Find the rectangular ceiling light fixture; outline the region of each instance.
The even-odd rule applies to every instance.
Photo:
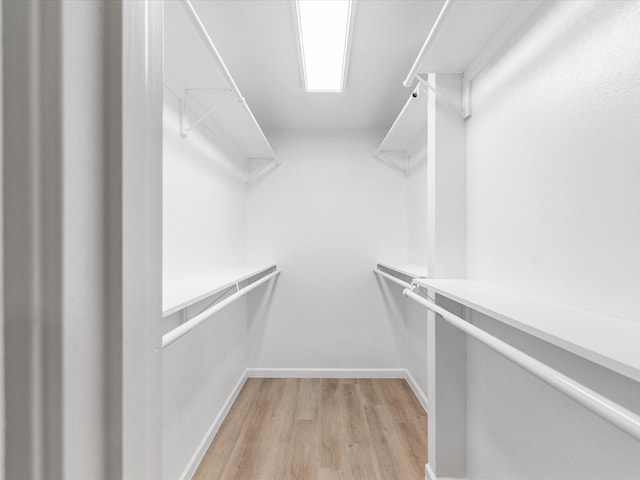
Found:
[[[352,21],[352,0],[295,0],[299,35],[302,69],[306,92],[342,92],[346,81],[346,72],[349,54],[350,32]]]

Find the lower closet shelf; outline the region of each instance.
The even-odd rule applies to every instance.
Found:
[[[408,288],[414,280],[428,277],[428,268],[425,266],[417,264],[379,262],[373,272],[378,275],[404,288]]]
[[[276,269],[276,264],[263,264],[265,265],[248,266],[224,269],[211,274],[203,275],[178,282],[170,283],[166,284],[163,288],[163,309],[162,316],[166,317],[200,301],[254,277]]]
[[[185,313],[184,322],[162,335],[162,348],[165,348],[188,333],[210,317],[261,285],[278,276],[281,271],[273,264],[261,269],[242,270],[238,270],[234,277],[228,270],[213,278],[219,282],[212,284],[203,283],[203,278],[211,279],[213,277],[200,277],[194,281],[181,284],[181,289],[175,289],[173,300],[180,300],[165,310],[163,318],[181,310]],[[216,298],[207,307],[192,318],[186,319],[187,308],[218,293],[222,293]],[[236,292],[229,294],[230,290],[235,287]],[[193,293],[204,291],[204,293]]]
[[[418,279],[413,282],[420,287],[443,296],[472,309],[559,347],[636,381],[640,381],[640,355],[638,355],[638,343],[640,339],[640,323],[547,301],[534,297],[513,292],[480,282],[463,279]]]

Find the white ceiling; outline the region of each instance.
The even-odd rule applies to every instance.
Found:
[[[306,93],[301,76],[297,47],[297,40],[292,6],[290,0],[196,0],[192,2],[261,127],[268,129],[282,128],[289,129],[355,128],[389,127],[411,92],[401,85],[443,4],[443,0],[358,0],[346,90],[342,93]]]

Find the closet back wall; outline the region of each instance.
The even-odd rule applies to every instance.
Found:
[[[319,130],[315,131],[271,131],[268,135],[283,165],[262,181],[252,184],[248,190],[248,251],[258,259],[273,259],[283,269],[267,316],[261,347],[252,366],[264,368],[318,368],[322,369],[359,368],[403,368],[398,347],[399,333],[389,315],[372,269],[380,259],[405,259],[407,240],[407,187],[406,178],[371,157],[384,132],[377,130]]]

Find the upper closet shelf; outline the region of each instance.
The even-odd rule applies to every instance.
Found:
[[[446,0],[413,65],[404,82],[404,87],[411,88],[415,80],[420,80],[420,74],[434,73],[455,74],[463,74],[465,97],[464,112],[468,117],[469,82],[481,71],[492,58],[503,50],[515,33],[543,2],[543,0],[476,0],[472,1],[458,0]]]
[[[276,264],[266,264],[261,266],[253,266],[233,268],[221,270],[211,274],[205,275],[173,283],[163,285],[163,318],[184,309],[208,297],[222,292],[259,275],[264,275],[276,270]]]
[[[640,323],[550,302],[526,295],[519,294],[479,282],[453,279],[418,279],[413,283],[451,299],[474,310],[557,346],[636,381],[640,381],[640,356],[637,351],[640,340]]]
[[[410,160],[415,157],[426,147],[427,137],[427,95],[422,91],[424,87],[419,83],[411,94],[394,122],[375,152],[374,156],[395,168],[403,171],[405,175],[409,175]]]
[[[262,130],[230,74],[195,9],[189,0],[164,2],[165,10],[164,81],[166,86],[182,99],[181,135],[186,139],[194,129],[207,126],[217,139],[230,154],[248,161],[250,170],[255,169],[251,164],[256,163],[257,167],[271,163],[280,164]]]

